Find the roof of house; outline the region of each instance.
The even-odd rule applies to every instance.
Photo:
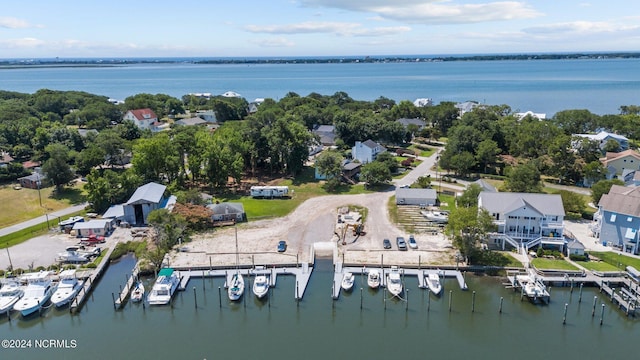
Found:
[[[531,111],[529,111],[525,112],[515,113],[515,117],[516,115],[520,121],[521,120],[527,116],[530,116],[537,119],[542,120],[546,119],[546,114],[544,113],[535,113]]]
[[[199,117],[191,117],[193,118],[182,119],[175,122],[177,124],[185,126],[192,126],[196,125],[207,124],[207,121],[206,121]]]
[[[627,141],[629,140],[625,136],[613,133],[611,133],[604,131],[600,131],[599,133],[595,134],[575,134],[575,136],[583,137],[588,139],[601,141],[609,137],[613,138],[620,141]]]
[[[144,185],[136,189],[134,193],[127,202],[126,204],[132,204],[138,202],[143,202],[160,203],[163,197],[164,191],[166,190],[166,186],[159,184],[151,182]]]
[[[333,125],[320,125],[315,129],[312,131],[315,133],[334,133],[335,131],[335,126]]]
[[[22,163],[22,166],[26,169],[34,168],[40,166],[40,162],[28,160]]]
[[[240,94],[233,91],[228,91],[224,93],[220,96],[227,97],[233,97],[240,98],[241,96]]]
[[[111,223],[111,219],[95,219],[85,222],[78,222],[74,223],[73,228],[74,230],[85,229],[92,229],[103,228],[107,226]]]
[[[370,139],[363,142],[361,143],[364,145],[372,149],[374,149],[379,146],[381,146],[381,145]]]
[[[482,179],[479,179],[474,182],[474,183],[478,185],[482,188],[482,191],[497,192],[497,190],[494,186],[490,184],[486,181]]]
[[[436,190],[432,189],[412,188],[396,188],[396,198],[416,198],[435,199],[437,198],[437,194]]]
[[[142,120],[157,119],[157,115],[152,110],[148,108],[143,108],[145,109],[139,109],[129,110],[132,114],[137,120]]]
[[[568,243],[567,244],[567,248],[572,249],[585,249],[585,246],[580,241],[576,240],[573,240]]]
[[[42,181],[46,179],[47,178],[45,174],[35,172],[31,174],[23,177],[18,178],[18,180],[25,179],[33,182]]]
[[[8,163],[14,160],[7,152],[1,152],[0,155],[0,163]]]
[[[348,162],[343,165],[343,170],[348,171],[350,171],[356,169],[362,165],[361,163],[357,162]]]
[[[78,132],[81,137],[87,137],[88,134],[97,134],[99,133],[98,130],[94,129],[77,129]]]
[[[479,203],[490,213],[495,213],[502,214],[507,213],[523,206],[529,206],[542,215],[558,215],[564,216],[565,214],[561,196],[557,194],[523,193],[501,192],[492,192],[484,191],[479,194]]]
[[[633,150],[629,149],[618,153],[612,152],[606,152],[605,157],[600,159],[601,163],[602,162],[606,167],[608,163],[621,158],[625,157],[630,156],[636,159],[640,160],[640,154],[637,152]]]
[[[406,118],[400,118],[395,121],[400,123],[405,127],[406,127],[411,124],[412,124],[416,125],[420,127],[424,127],[426,124],[427,123],[423,120],[418,118],[410,118],[412,119]]]
[[[108,208],[102,216],[104,218],[120,218],[124,217],[124,209],[123,204],[116,204],[118,205],[113,205]]]
[[[413,102],[414,106],[419,107],[431,106],[433,103],[432,99],[430,98],[418,98]]]
[[[627,187],[619,185],[613,185],[609,191],[609,193],[602,196],[598,204],[603,210],[616,213],[640,217],[640,187]]]
[[[212,204],[207,205],[207,208],[211,209],[214,214],[234,214],[245,213],[244,208],[242,203],[228,202],[222,202],[224,203]]]

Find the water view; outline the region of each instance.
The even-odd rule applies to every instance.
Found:
[[[395,299],[384,301],[385,292],[368,290],[365,279],[357,275],[353,293],[343,292],[338,300],[331,300],[332,265],[329,260],[317,260],[307,292],[299,303],[294,300],[294,276],[280,276],[270,298],[258,300],[248,291],[240,303],[229,303],[223,287],[219,298],[218,288],[223,286],[223,278],[192,279],[184,292],[177,293],[172,306],[152,307],[129,303],[120,311],[113,311],[112,295],[118,292],[135,263],[135,258],[126,257],[111,265],[79,314],[71,315],[65,310],[48,309],[42,316],[23,321],[14,315],[10,321],[4,316],[0,318],[0,339],[32,340],[30,349],[1,349],[2,358],[64,359],[163,358],[211,359],[216,358],[246,358],[317,359],[357,357],[376,359],[401,357],[408,358],[420,357],[498,359],[581,358],[585,359],[622,358],[631,352],[627,346],[637,338],[637,321],[618,310],[594,288],[574,289],[556,287],[551,289],[551,303],[546,307],[520,300],[520,294],[504,287],[501,278],[466,274],[469,291],[461,291],[454,279],[445,280],[442,297],[429,296],[427,291],[418,288],[416,278],[407,276],[404,280],[409,291],[406,302]],[[36,340],[57,339],[57,348],[36,348]],[[603,324],[600,325],[602,302],[605,306]],[[593,312],[594,295],[597,301],[595,316]],[[503,297],[502,314],[498,311]]]

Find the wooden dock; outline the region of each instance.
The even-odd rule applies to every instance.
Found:
[[[135,284],[138,279],[138,275],[140,270],[139,266],[140,262],[138,261],[134,267],[131,275],[128,279],[124,287],[116,300],[114,305],[116,309],[120,309],[128,297],[132,288]]]
[[[386,276],[391,270],[391,268],[377,267],[367,267],[363,266],[357,267],[349,266],[345,267],[340,263],[335,263],[334,276],[332,288],[332,299],[338,299],[341,291],[341,284],[344,273],[349,272],[366,276],[371,269],[377,270],[381,275],[381,287],[386,287]],[[464,276],[460,271],[456,270],[424,269],[406,268],[398,268],[404,280],[404,275],[411,276],[416,276],[418,283],[418,287],[423,289],[427,288],[425,277],[427,277],[431,273],[436,273],[442,278],[451,277],[456,278],[456,279],[461,290],[469,290],[464,277]]]
[[[104,271],[108,265],[110,261],[110,255],[114,250],[117,245],[116,242],[104,255],[104,256],[98,265],[85,280],[83,286],[78,293],[75,298],[71,303],[69,307],[70,312],[75,313],[79,311],[86,300],[92,289],[93,285],[102,275]]]
[[[619,289],[618,293],[614,287],[610,287],[608,283],[603,282],[600,287],[600,292],[605,293],[614,304],[618,305],[618,307],[628,315],[634,315],[635,317],[635,312],[638,306],[639,295],[637,291],[632,288],[627,288],[623,287]]]
[[[185,269],[180,269],[181,278],[181,282],[179,286],[179,290],[185,290],[191,278],[223,277],[225,281],[224,287],[226,288],[230,278],[236,271],[245,276],[253,278],[258,275],[268,275],[270,286],[275,288],[278,275],[294,275],[296,278],[296,284],[294,288],[294,299],[299,300],[303,297],[311,275],[313,267],[306,263],[301,264],[284,267],[273,267],[257,266],[254,268],[224,269],[195,270]],[[252,290],[248,286],[244,293]]]

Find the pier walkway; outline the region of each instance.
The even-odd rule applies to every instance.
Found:
[[[138,275],[140,270],[139,266],[140,262],[138,261],[134,267],[131,275],[128,279],[118,297],[115,301],[114,305],[117,309],[121,308],[125,301],[128,297],[132,288],[135,284],[138,279]]]
[[[113,246],[109,248],[96,268],[85,280],[82,287],[70,305],[69,310],[73,313],[78,312],[86,300],[87,296],[89,295],[96,280],[98,280],[108,265],[110,261],[110,257],[117,245],[117,241]]]

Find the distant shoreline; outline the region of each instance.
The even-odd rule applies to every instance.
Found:
[[[396,63],[470,61],[495,61],[516,60],[520,61],[543,60],[624,59],[640,59],[640,52],[608,52],[606,53],[576,53],[554,54],[506,54],[429,56],[423,55],[382,56],[308,57],[251,57],[229,58],[201,58],[197,57],[173,58],[103,58],[51,59],[0,59],[0,69],[9,69],[39,67],[101,67],[122,66],[138,64],[328,64],[337,63],[341,64],[348,63]]]

